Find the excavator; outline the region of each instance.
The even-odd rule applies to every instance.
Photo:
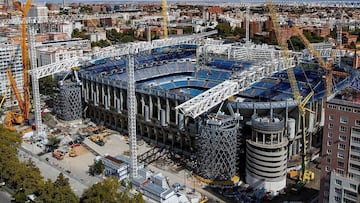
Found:
[[[15,124],[22,124],[24,120],[22,114],[16,113],[11,111],[7,111],[6,114],[5,118],[3,123],[5,128],[11,131],[15,131],[17,129],[12,125]]]

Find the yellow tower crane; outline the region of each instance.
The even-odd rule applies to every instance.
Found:
[[[306,133],[305,126],[306,120],[305,116],[307,111],[313,113],[313,111],[305,107],[312,96],[313,96],[314,92],[312,91],[303,99],[299,92],[295,75],[292,68],[290,67],[289,58],[289,52],[287,43],[285,39],[281,35],[279,22],[271,0],[268,0],[267,2],[270,14],[273,24],[277,40],[279,44],[283,50],[285,66],[290,84],[293,91],[293,97],[297,104],[299,113],[301,117],[302,129],[302,146],[303,144],[302,151],[302,162],[301,169],[299,177],[299,181],[303,182],[303,183],[308,181],[314,177],[314,173],[306,169],[306,154],[307,150],[306,143]]]
[[[304,43],[305,47],[308,48],[311,53],[315,58],[318,62],[321,67],[327,72],[325,76],[326,90],[326,98],[327,98],[331,95],[333,87],[333,75],[344,76],[344,77],[349,76],[349,74],[345,72],[337,71],[333,70],[334,66],[333,65],[336,54],[332,53],[327,63],[326,61],[322,58],[320,54],[313,46],[309,41],[304,35],[302,31],[297,27],[293,24],[293,29],[295,33],[299,36],[300,40]]]
[[[30,91],[29,76],[28,72],[30,63],[29,62],[28,50],[27,45],[27,34],[26,32],[27,24],[24,20],[21,25],[21,40],[22,58],[23,68],[22,72],[23,80],[23,95],[22,99],[19,91],[17,87],[17,85],[11,72],[11,68],[8,68],[7,73],[8,79],[9,77],[10,86],[11,86],[16,98],[23,117],[24,119],[28,119],[29,118],[30,106]],[[15,2],[13,3],[14,7],[20,11],[21,11],[23,20],[24,19],[26,19],[28,15],[29,10],[31,6],[31,0],[27,0],[24,6],[25,7],[21,7],[21,3],[19,2]]]
[[[162,8],[163,21],[163,25],[164,37],[165,39],[168,38],[167,20],[167,5],[166,0],[162,0],[161,6]]]

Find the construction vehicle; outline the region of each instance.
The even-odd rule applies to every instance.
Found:
[[[21,124],[24,120],[23,116],[21,115],[23,114],[16,113],[11,111],[7,111],[6,114],[5,118],[3,124],[4,122],[4,127],[9,130],[11,131],[15,131],[17,129],[12,125],[15,124]]]
[[[94,135],[90,137],[90,140],[99,145],[100,146],[104,146],[105,144],[103,135]]]
[[[315,113],[311,109],[305,108],[308,102],[314,93],[312,89],[308,95],[304,98],[300,95],[298,87],[296,78],[293,70],[290,66],[289,59],[289,52],[287,42],[282,37],[280,30],[280,25],[275,11],[272,4],[272,0],[268,0],[267,2],[271,18],[273,23],[274,29],[278,43],[281,47],[283,51],[286,69],[288,77],[291,87],[293,91],[293,98],[297,103],[298,111],[301,117],[302,141],[302,157],[301,170],[298,176],[298,181],[297,185],[302,185],[315,177],[313,172],[306,169],[306,164],[307,160],[306,155],[307,151],[306,134],[305,125],[306,127],[306,112]]]
[[[69,155],[69,157],[76,157],[77,155],[75,150],[73,146],[70,150]]]
[[[65,154],[62,150],[57,150],[53,152],[53,157],[54,157],[59,160],[62,160],[64,158]]]
[[[28,127],[24,129],[19,132],[22,137],[25,133],[31,132],[33,129],[33,127],[29,126],[31,127]]]

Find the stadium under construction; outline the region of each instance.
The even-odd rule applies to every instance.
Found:
[[[282,52],[273,46],[248,44],[225,44],[217,40],[205,40],[200,44],[184,44],[156,49],[135,55],[135,63],[137,136],[148,142],[182,155],[195,163],[196,172],[205,181],[216,183],[223,183],[245,173],[247,183],[260,184],[268,191],[278,191],[284,188],[286,183],[286,171],[290,162],[299,158],[302,146],[300,117],[287,74]],[[113,129],[126,132],[128,106],[126,102],[127,94],[127,57],[120,57],[115,59],[103,59],[95,61],[79,71],[79,77],[82,83],[81,96],[84,103],[86,116]],[[312,59],[306,58],[304,53],[292,52],[289,59],[295,74],[300,93],[305,96],[313,89],[314,94],[307,106],[316,113],[307,113],[306,123],[308,152],[310,156],[320,144],[321,129],[324,119],[324,106],[325,84],[324,79],[325,71]],[[333,76],[338,90],[350,84],[352,77]],[[351,64],[343,60],[341,71],[352,73]]]

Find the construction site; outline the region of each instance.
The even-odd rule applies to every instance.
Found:
[[[129,176],[144,194],[159,187],[147,182],[148,173],[144,168],[152,163],[163,165],[159,160],[165,154],[172,158],[171,164],[178,165],[189,171],[200,186],[222,190],[245,186],[253,189],[252,196],[262,197],[269,193],[274,196],[280,194],[287,186],[287,175],[296,180],[299,186],[315,179],[313,172],[307,169],[307,164],[319,156],[325,116],[324,110],[327,99],[340,90],[353,85],[358,78],[358,60],[356,55],[351,55],[341,50],[341,45],[334,47],[328,42],[311,44],[294,24],[293,28],[306,47],[302,52],[289,51],[286,41],[281,37],[282,32],[275,12],[270,2],[269,8],[279,46],[252,43],[249,38],[249,21],[247,21],[247,35],[244,43],[225,44],[223,39],[215,38],[217,31],[213,31],[175,38],[168,38],[164,30],[165,39],[112,46],[95,53],[91,57],[77,58],[36,68],[33,50],[33,30],[29,27],[30,67],[25,67],[27,55],[23,56],[25,78],[21,86],[17,87],[9,68],[7,73],[13,93],[15,93],[20,112],[7,111],[3,124],[11,131],[17,130],[27,137],[32,144],[34,140],[40,141],[39,149],[43,149],[50,137],[62,135],[54,130],[60,126],[66,131],[65,123],[76,121],[80,123],[60,139],[66,147],[55,150],[51,155],[46,155],[48,161],[51,156],[58,162],[68,156],[76,159],[87,150],[92,152],[93,156],[87,155],[89,165],[96,156],[104,156],[118,164],[125,163],[129,165]],[[38,80],[43,77],[65,71],[66,75],[60,82],[53,112],[56,118],[49,119],[56,124],[48,122],[42,123],[44,115],[39,90]],[[34,101],[34,120],[30,119],[29,79],[28,70],[32,80],[32,93]],[[127,158],[120,161],[107,156],[110,154],[115,155],[121,154]],[[159,189],[163,199],[171,194],[171,191]],[[27,128],[15,128],[13,124],[20,124],[27,122]],[[94,123],[86,126],[81,120],[89,119]],[[163,185],[166,179],[155,175]],[[118,150],[115,142],[125,144]],[[230,195],[231,198],[240,199],[240,195]],[[26,42],[22,42],[23,49],[27,49]],[[6,89],[1,82],[2,90]],[[7,97],[3,97],[2,104]],[[166,16],[164,22],[166,28]]]

